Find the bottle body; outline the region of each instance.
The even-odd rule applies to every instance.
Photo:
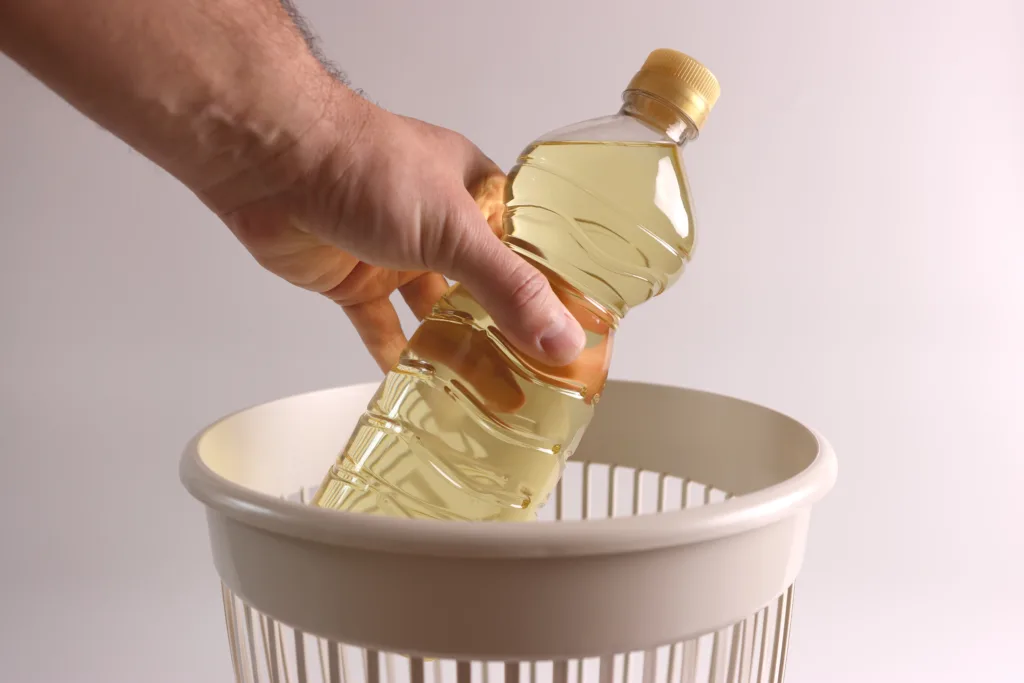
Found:
[[[397,366],[391,370],[312,502],[327,508],[409,517],[507,521],[532,519],[559,479],[566,459],[574,453],[599,401],[608,372],[615,329],[628,310],[665,290],[679,277],[693,249],[694,229],[688,189],[679,151],[686,137],[628,107],[617,115],[579,124],[545,136],[527,148],[508,177],[503,238],[507,246],[539,268],[587,333],[586,347],[576,362],[564,367],[548,367],[516,351],[473,297],[458,283],[446,294],[413,335]]]
[[[570,376],[583,370],[578,362],[567,368],[545,368],[514,350],[479,304],[462,286],[454,285],[415,332],[397,365],[390,371],[313,502],[319,506],[367,513],[419,518],[510,521],[529,520],[557,482],[566,459],[571,456],[592,416],[594,403],[606,375],[611,346],[611,325],[590,324],[596,331],[584,352],[593,371],[585,379]]]

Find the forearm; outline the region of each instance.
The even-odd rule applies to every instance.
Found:
[[[198,193],[215,186],[250,166],[281,155],[325,124],[324,111],[336,112],[338,99],[357,98],[322,68],[278,0],[0,0],[0,49],[86,115],[169,171]]]

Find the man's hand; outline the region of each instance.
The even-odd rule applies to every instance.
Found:
[[[269,168],[244,174],[241,188],[236,180],[201,193],[262,265],[292,283],[328,296],[343,307],[379,366],[386,370],[394,364],[407,342],[389,295],[397,288],[418,319],[422,319],[449,286],[442,273],[462,282],[491,314],[507,336],[526,354],[561,366],[575,358],[583,344],[583,332],[552,291],[545,277],[500,243],[504,174],[469,141],[446,129],[388,113],[368,103],[343,100],[338,117],[353,118],[345,106],[364,109],[358,137],[350,143],[336,144],[330,129],[343,130],[342,126],[328,124],[312,150],[327,148],[326,156],[294,182],[265,196],[245,196],[250,189],[264,187],[266,182],[254,183],[251,176],[280,176],[280,159]]]
[[[386,112],[353,93],[314,55],[288,3],[277,0],[151,0],[82,0],[78,2],[0,0],[0,48],[68,101],[178,178],[216,212],[262,265],[290,281],[341,303],[381,368],[389,368],[406,342],[388,297],[397,288],[421,318],[448,286],[441,274],[463,282],[520,351],[558,367],[574,360],[584,344],[584,333],[540,273],[505,247],[498,238],[503,175],[474,145],[453,132]]]

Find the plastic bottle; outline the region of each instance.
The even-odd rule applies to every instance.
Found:
[[[599,401],[609,368],[614,332],[629,310],[669,288],[683,271],[693,252],[695,233],[691,200],[680,152],[698,134],[719,94],[718,81],[705,67],[683,53],[662,49],[653,51],[623,93],[623,106],[617,114],[569,126],[540,137],[523,151],[505,186],[504,239],[507,246],[542,270],[587,333],[587,345],[578,360],[565,367],[547,367],[516,351],[466,289],[454,284],[416,331],[398,363],[389,373],[312,502],[320,507],[396,516],[467,520],[531,520],[559,479],[566,460],[574,453]]]

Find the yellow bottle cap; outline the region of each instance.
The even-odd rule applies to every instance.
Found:
[[[630,82],[627,91],[642,91],[671,103],[681,110],[697,129],[701,129],[720,94],[720,86],[714,75],[696,60],[678,51],[663,48],[652,51],[644,64]]]

